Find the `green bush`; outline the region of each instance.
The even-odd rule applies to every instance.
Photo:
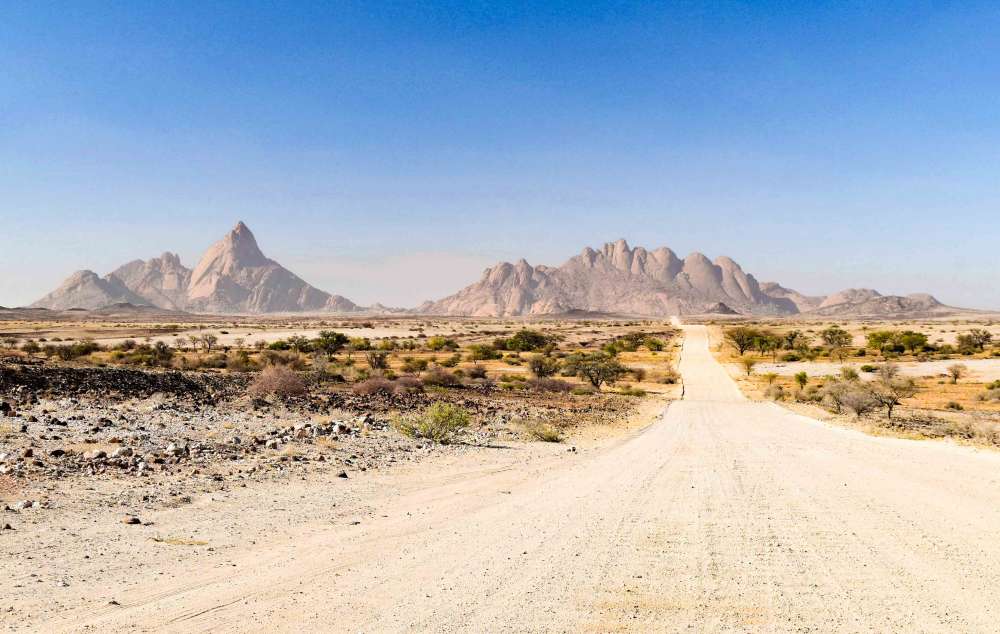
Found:
[[[396,428],[405,435],[415,438],[427,439],[440,444],[450,444],[471,422],[471,415],[464,409],[451,403],[437,402],[431,405],[421,414],[414,417],[400,418],[395,421]]]

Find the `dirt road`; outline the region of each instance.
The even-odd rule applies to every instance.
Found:
[[[532,461],[497,463],[496,467],[390,482],[397,493],[372,502],[373,519],[359,524],[311,525],[261,548],[232,549],[225,562],[182,556],[156,578],[114,594],[120,605],[69,606],[45,624],[47,630],[125,630],[130,628],[193,631],[525,632],[534,631],[996,632],[1000,625],[1000,459],[997,454],[943,444],[870,437],[791,414],[776,405],[746,401],[709,352],[704,327],[688,326],[681,365],[687,398],[672,405],[659,422],[636,434],[595,451],[567,453],[564,448]]]

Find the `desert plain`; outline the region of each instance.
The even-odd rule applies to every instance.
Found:
[[[754,631],[988,631],[999,616],[996,470],[1000,465],[999,323],[986,315],[918,320],[768,319],[710,315],[660,320],[601,317],[528,319],[373,316],[182,316],[124,307],[119,311],[7,311],[0,325],[0,485],[3,598],[0,621],[7,631]],[[907,385],[890,415],[875,399],[880,380]],[[733,340],[749,335],[742,354]]]

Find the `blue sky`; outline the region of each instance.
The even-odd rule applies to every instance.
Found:
[[[325,290],[362,302],[411,305],[458,290],[495,260],[525,257],[533,263],[559,264],[582,248],[625,236],[630,243],[731,256],[756,276],[814,294],[867,285],[889,293],[928,291],[951,304],[1000,308],[1000,7],[994,3],[750,2],[603,3],[139,2],[5,3],[0,15],[0,305],[28,304],[80,267],[106,273],[122,262],[174,250],[192,267],[203,249],[242,218],[253,229],[266,253]]]

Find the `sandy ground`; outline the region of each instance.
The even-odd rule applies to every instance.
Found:
[[[948,366],[958,364],[965,365],[970,373],[963,379],[967,381],[988,382],[1000,380],[1000,359],[968,359],[956,358],[951,360],[918,362],[901,362],[897,364],[902,374],[914,377],[933,377],[946,375]],[[826,363],[814,362],[778,363],[761,362],[754,367],[754,373],[761,374],[772,372],[779,375],[788,376],[804,371],[810,376],[836,375],[842,366],[851,366],[860,372],[860,367],[866,363],[876,365],[878,361],[870,361],[841,363],[835,362]],[[744,370],[737,364],[727,364],[732,374],[746,374]]]
[[[0,537],[0,622],[10,630],[78,631],[603,632],[619,631],[916,632],[995,632],[1000,612],[1000,454],[946,444],[873,437],[807,419],[772,404],[747,401],[709,351],[704,327],[688,326],[681,363],[686,395],[650,427],[573,452],[564,445],[535,445],[460,454],[348,480],[305,481],[265,493],[239,489],[150,515],[153,526],[127,526],[107,521],[116,509],[100,509],[32,536],[9,530]],[[156,535],[199,539],[206,545],[172,545],[150,539]]]

